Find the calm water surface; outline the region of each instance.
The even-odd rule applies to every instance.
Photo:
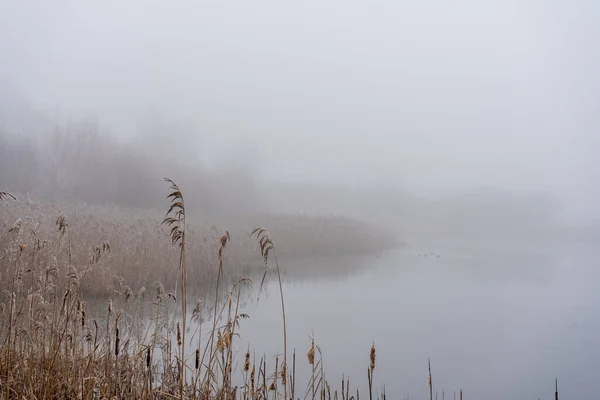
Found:
[[[600,396],[600,382],[596,379],[600,372],[600,273],[598,265],[600,250],[589,244],[536,245],[446,242],[408,247],[382,256],[351,260],[305,260],[286,263],[284,292],[288,326],[288,346],[297,349],[298,395],[303,398],[309,367],[306,356],[312,333],[324,352],[324,363],[328,379],[338,388],[342,373],[349,374],[353,387],[366,388],[366,371],[370,346],[374,340],[377,350],[375,381],[378,388],[384,382],[389,398],[428,398],[427,359],[431,357],[435,391],[444,391],[450,400],[454,390],[464,389],[465,399],[526,399],[553,398],[554,378],[559,378],[559,390],[564,398],[596,398]],[[252,318],[241,322],[241,340],[237,341],[240,361],[248,346],[269,356],[282,352],[280,301],[276,281],[270,281],[258,304],[249,302],[243,309]]]

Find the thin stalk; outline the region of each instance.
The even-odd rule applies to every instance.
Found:
[[[283,365],[287,370],[287,330],[285,309],[285,305],[280,270],[274,248],[273,249],[274,256],[278,278],[279,287],[281,302],[282,313],[283,327],[283,338],[284,344]],[[284,399],[288,400],[287,399],[287,384],[284,384]]]
[[[429,384],[430,400],[433,400],[433,386],[431,370],[431,365],[429,357],[428,359],[428,364],[429,380]]]
[[[181,400],[184,400],[184,386],[186,378],[186,371],[184,359],[185,359],[185,343],[186,321],[186,274],[185,251],[185,217],[184,215],[183,225],[181,246],[180,259],[180,263],[182,286],[181,284],[182,318],[182,330],[181,334],[182,338],[180,358],[181,362],[180,377],[180,396]]]

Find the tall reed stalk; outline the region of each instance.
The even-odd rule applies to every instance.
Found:
[[[259,291],[259,295],[264,283],[268,268],[268,258],[270,253],[272,252],[275,263],[278,279],[281,302],[283,330],[283,339],[284,347],[282,372],[284,388],[284,399],[287,399],[287,383],[285,378],[287,369],[287,330],[284,299],[281,275],[273,241],[269,233],[266,229],[258,227],[251,233],[251,237],[255,235],[259,243],[261,252],[265,265],[265,269]]]
[[[175,182],[168,178],[163,179],[170,184],[171,193],[167,197],[172,201],[162,223],[170,228],[171,239],[173,245],[179,245],[180,251],[179,264],[179,268],[181,276],[181,310],[182,318],[181,341],[178,341],[180,350],[179,372],[180,376],[180,399],[184,400],[184,388],[186,380],[185,351],[186,311],[186,266],[185,257],[186,235],[185,212],[185,204],[182,192]]]

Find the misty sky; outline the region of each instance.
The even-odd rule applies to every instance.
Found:
[[[339,0],[291,2],[271,1],[22,1],[0,0],[0,80],[39,108],[79,116],[93,116],[120,137],[133,137],[150,114],[185,122],[198,137],[188,143],[207,164],[223,160],[257,170],[265,179],[353,183],[376,179],[428,194],[493,186],[515,190],[547,190],[560,195],[570,211],[582,217],[598,211],[600,171],[600,109],[600,1],[455,1],[415,0],[343,1]]]

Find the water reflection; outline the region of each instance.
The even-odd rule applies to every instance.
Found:
[[[288,351],[298,351],[297,374],[299,393],[303,393],[310,371],[306,356],[312,334],[324,352],[324,364],[328,378],[336,388],[343,374],[350,374],[353,387],[367,387],[366,372],[370,345],[374,341],[378,349],[375,384],[385,383],[387,394],[394,398],[427,397],[427,358],[431,356],[435,389],[449,396],[454,390],[465,389],[465,398],[544,398],[552,395],[554,377],[560,378],[561,392],[566,397],[593,398],[600,390],[593,377],[600,368],[600,341],[595,333],[599,331],[600,294],[596,283],[600,275],[595,263],[600,250],[588,245],[566,244],[552,246],[537,244],[445,241],[420,243],[376,257],[301,259],[280,260],[284,282],[285,305],[288,322]],[[239,377],[243,355],[247,349],[255,349],[257,358],[265,355],[271,364],[271,357],[282,353],[281,307],[276,277],[273,270],[269,275],[260,300],[256,301],[261,275],[257,274],[253,283],[241,293],[241,311],[251,317],[240,321],[240,338],[233,341],[240,363],[234,374]],[[178,305],[174,303],[167,308],[166,324],[172,324],[177,318]],[[195,351],[197,336],[192,337],[198,326],[190,323],[190,355]],[[207,298],[205,319],[211,318],[210,293]],[[207,338],[211,323],[201,325],[202,337]],[[189,297],[192,308],[196,293]]]
[[[375,382],[386,381],[388,395],[403,396],[407,391],[423,397],[427,396],[426,363],[428,356],[433,360],[435,386],[440,390],[466,389],[470,398],[541,397],[551,393],[554,376],[564,380],[561,391],[579,396],[598,393],[592,374],[599,370],[600,342],[593,334],[599,326],[594,316],[598,315],[600,301],[593,283],[600,273],[592,266],[598,250],[571,245],[545,247],[537,245],[489,244],[479,246],[456,243],[410,247],[375,259],[362,259],[363,267],[336,277],[330,270],[321,277],[319,264],[306,265],[296,280],[287,281],[284,287],[288,320],[288,342],[304,354],[310,344],[308,336],[314,334],[324,351],[327,370],[331,379],[338,381],[343,373],[348,373],[361,388],[366,386],[365,372],[370,344],[374,339],[379,351]],[[243,325],[241,351],[249,345],[271,355],[282,351],[278,293],[275,286],[269,286],[267,294],[259,305],[251,304],[245,309],[253,318]],[[589,378],[581,387],[570,384],[573,380],[581,381],[580,375]],[[426,251],[439,253],[440,257],[418,257]]]

